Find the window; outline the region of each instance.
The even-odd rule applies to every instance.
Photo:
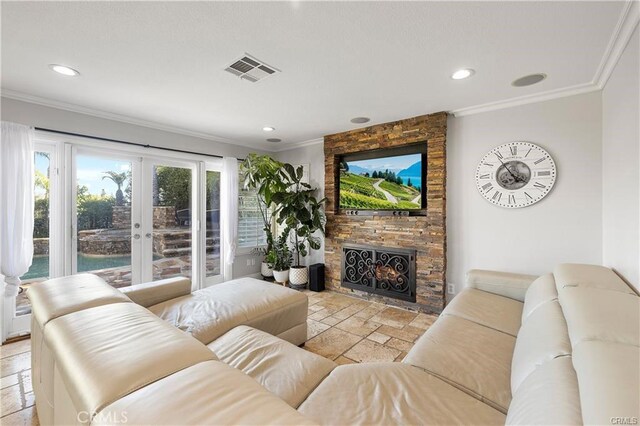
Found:
[[[264,226],[255,190],[245,190],[241,185],[239,189],[238,222],[238,248],[253,248],[266,245],[266,236],[263,228]]]

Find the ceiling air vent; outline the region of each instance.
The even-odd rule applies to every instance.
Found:
[[[268,65],[247,54],[246,54],[235,61],[224,70],[243,79],[253,82],[256,82],[280,71],[275,68]]]

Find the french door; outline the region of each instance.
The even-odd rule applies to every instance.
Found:
[[[71,152],[70,219],[70,244],[65,245],[71,249],[68,259],[71,274],[86,272],[96,274],[115,287],[124,287],[142,282],[142,214],[141,158],[122,154],[79,147],[72,147]]]
[[[72,220],[72,273],[89,272],[100,276],[115,288],[180,276],[191,278],[195,288],[222,281],[220,263],[220,225],[219,170],[203,162],[185,161],[148,156],[140,157],[102,152],[85,148],[74,148],[73,156],[75,185]]]
[[[95,149],[95,141],[40,140],[36,144],[34,155],[35,166],[34,256],[31,268],[23,277],[20,294],[15,298],[4,298],[2,338],[29,332],[31,307],[25,293],[31,284],[51,278],[86,272],[98,275],[117,288],[178,276],[191,277],[193,290],[230,279],[230,270],[221,266],[222,250],[220,180],[222,168],[221,161],[199,157],[171,158],[163,156],[164,151],[125,149],[107,144]]]

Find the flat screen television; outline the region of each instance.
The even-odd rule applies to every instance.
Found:
[[[345,210],[397,210],[418,211],[424,209],[426,205],[425,199],[426,189],[426,145],[422,145],[373,151],[357,154],[342,156],[339,163],[339,208]]]

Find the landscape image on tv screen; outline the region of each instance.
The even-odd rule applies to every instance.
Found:
[[[408,210],[421,208],[422,155],[417,153],[406,155],[381,157],[372,159],[353,161],[341,161],[340,166],[340,177],[339,186],[340,208],[345,209],[381,210],[386,209]]]

